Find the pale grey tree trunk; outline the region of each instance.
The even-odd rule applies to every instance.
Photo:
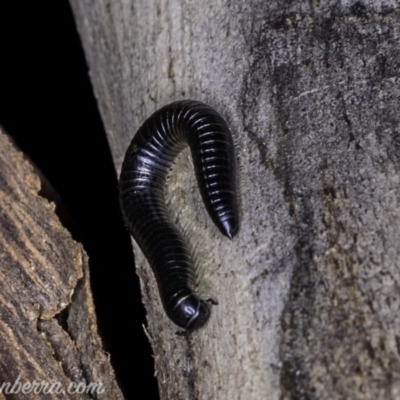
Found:
[[[400,274],[399,270],[400,208],[400,156],[399,17],[398,2],[285,1],[97,0],[71,0],[89,65],[91,76],[118,172],[129,141],[145,118],[165,103],[188,97],[213,105],[228,121],[237,139],[237,151],[240,162],[242,213],[241,232],[233,242],[223,239],[209,220],[200,201],[192,171],[177,167],[169,186],[172,211],[199,252],[203,278],[218,301],[206,326],[188,336],[176,336],[176,328],[164,315],[151,271],[136,247],[135,252],[148,318],[148,331],[153,348],[162,399],[400,399]]]

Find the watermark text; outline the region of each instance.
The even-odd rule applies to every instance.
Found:
[[[91,382],[87,383],[83,382],[76,383],[72,382],[65,386],[60,381],[50,382],[44,380],[40,381],[32,380],[34,381],[23,381],[20,375],[19,375],[14,382],[0,382],[0,393],[3,394],[92,394],[103,394],[105,390],[101,382]]]

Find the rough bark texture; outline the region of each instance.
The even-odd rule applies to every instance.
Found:
[[[71,0],[88,60],[92,80],[118,171],[129,141],[144,119],[159,107],[176,99],[191,98],[209,103],[225,116],[235,133],[242,180],[242,227],[239,236],[231,243],[220,236],[209,220],[200,201],[192,171],[177,168],[169,183],[171,210],[200,254],[202,274],[219,300],[206,327],[188,336],[178,336],[162,310],[152,274],[136,247],[137,267],[142,284],[144,302],[148,312],[148,329],[154,352],[161,394],[163,399],[400,399],[400,271],[399,267],[400,211],[399,207],[400,149],[400,95],[399,2],[297,1],[198,1],[125,0],[105,1]]]
[[[54,212],[54,204],[39,196],[40,182],[32,167],[12,145],[7,137],[0,130],[0,323],[0,373],[1,399],[39,398],[44,399],[118,399],[122,397],[109,362],[109,356],[102,351],[101,341],[97,334],[97,326],[89,284],[87,258],[81,246],[72,239],[70,234],[60,223]],[[88,394],[67,394],[70,382],[90,384],[101,383],[103,387]],[[48,383],[47,389],[43,386],[27,392],[18,391],[18,384],[32,384],[36,381]],[[64,393],[56,393],[57,381]],[[9,391],[15,383],[14,392]]]

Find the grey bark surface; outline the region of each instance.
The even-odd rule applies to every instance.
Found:
[[[108,356],[102,349],[102,344],[97,332],[96,318],[90,289],[87,257],[81,245],[73,240],[70,234],[60,223],[55,213],[55,206],[39,195],[40,181],[31,164],[13,146],[5,134],[0,129],[0,324],[0,399],[42,398],[48,399],[122,399]]]
[[[232,243],[221,237],[209,219],[199,197],[192,171],[181,156],[167,187],[171,212],[199,254],[201,275],[218,302],[206,327],[187,336],[175,336],[176,328],[163,313],[152,273],[136,246],[135,253],[148,319],[148,331],[154,354],[162,399],[400,399],[400,272],[399,268],[400,210],[400,116],[399,112],[400,92],[399,5],[397,1],[340,2],[222,1],[105,1],[71,0],[89,65],[90,73],[118,172],[126,148],[141,123],[159,107],[177,99],[190,98],[211,104],[226,118],[235,135],[240,163],[242,215],[241,231]]]

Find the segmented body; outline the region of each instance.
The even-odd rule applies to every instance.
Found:
[[[185,239],[171,221],[166,207],[164,190],[167,174],[173,160],[184,147],[189,145],[193,161],[196,176],[203,201],[210,216],[221,232],[232,239],[236,234],[239,226],[239,217],[236,184],[236,163],[234,151],[234,145],[230,131],[225,121],[215,110],[203,103],[196,101],[186,100],[172,103],[161,108],[148,118],[135,135],[127,150],[120,175],[120,201],[123,214],[132,235],[147,259],[155,275],[164,309],[171,320],[184,329],[195,329],[201,327],[208,319],[210,313],[208,301],[199,298],[196,292],[196,276],[192,258],[188,251]]]

